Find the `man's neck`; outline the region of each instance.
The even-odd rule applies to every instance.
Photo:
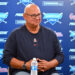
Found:
[[[26,24],[26,27],[28,31],[34,34],[38,33],[40,28],[40,25],[36,26],[37,27],[32,27]]]

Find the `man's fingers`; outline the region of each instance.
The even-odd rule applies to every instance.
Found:
[[[38,63],[38,66],[42,67],[46,65],[43,63]]]
[[[44,72],[44,69],[42,68],[38,67],[38,71],[40,71]]]
[[[38,70],[38,72],[44,72],[44,70]]]
[[[37,60],[38,62],[45,61],[45,60],[37,58]]]
[[[43,68],[43,66],[38,66],[38,68]]]
[[[39,70],[43,72],[44,72],[43,68],[42,70]]]

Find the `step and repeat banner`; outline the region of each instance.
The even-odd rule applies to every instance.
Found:
[[[7,75],[8,73],[8,66],[4,64],[3,65],[2,59],[3,55],[3,51],[4,45],[9,35],[14,28],[20,27],[20,26],[25,24],[25,19],[24,21],[23,16],[24,8],[25,8],[27,4],[33,3],[37,4],[40,8],[42,13],[42,20],[41,25],[46,26],[44,27],[50,28],[54,30],[62,46],[62,51],[63,51],[65,56],[65,60],[64,60],[63,64],[62,64],[55,68],[59,71],[60,75],[75,75],[75,0],[0,0],[0,75]]]

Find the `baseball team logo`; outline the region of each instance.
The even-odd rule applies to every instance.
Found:
[[[75,17],[74,13],[70,13],[69,18],[71,19],[69,20],[73,20],[69,23],[69,26],[75,26],[75,22],[73,21],[75,21]]]
[[[8,12],[5,13],[1,12],[0,13],[0,23],[5,22],[3,23],[7,23],[8,22],[4,20],[8,17]]]
[[[2,59],[3,55],[3,49],[0,49],[0,61]]]
[[[71,5],[75,5],[75,0],[71,0]]]
[[[75,66],[70,65],[69,68],[70,66],[70,72],[72,72],[71,75],[75,75]]]
[[[44,22],[45,24],[49,22],[51,25],[54,25],[57,21],[60,25],[62,22],[58,20],[62,19],[63,13],[43,13],[44,17],[42,18],[48,20]]]
[[[33,2],[31,1],[33,0],[19,0],[19,2],[17,2],[17,5],[21,4],[21,3],[26,6],[27,5]]]
[[[75,40],[75,31],[70,30],[69,33],[70,31],[70,37],[72,37],[71,41],[70,39],[71,42]]]

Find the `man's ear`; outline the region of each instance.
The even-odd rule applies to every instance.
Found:
[[[24,19],[26,19],[26,14],[24,12],[23,15]]]

